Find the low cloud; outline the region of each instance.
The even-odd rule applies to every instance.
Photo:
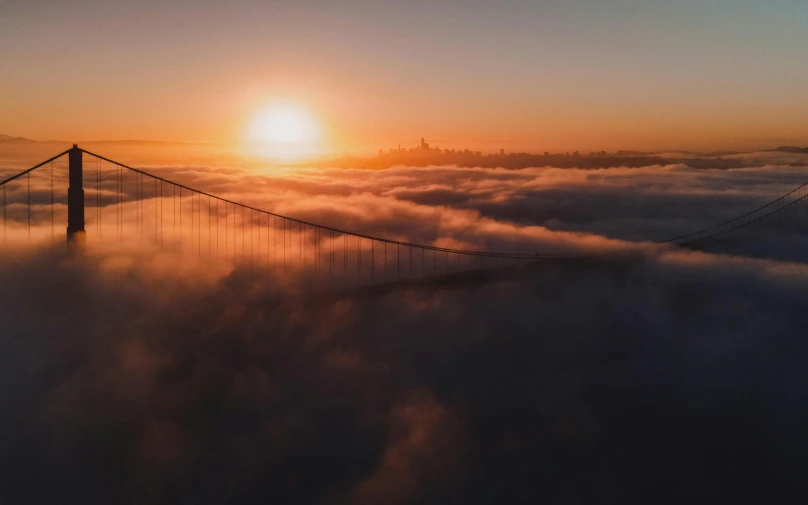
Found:
[[[273,288],[272,278],[241,271],[211,277],[177,271],[146,275],[155,265],[147,255],[123,263],[113,257],[78,257],[52,251],[3,264],[0,303],[15,310],[4,320],[2,344],[3,395],[0,428],[9,435],[0,447],[2,501],[12,503],[48,503],[65,496],[86,503],[192,503],[208,500],[243,502],[268,499],[313,503],[490,503],[495,500],[536,502],[679,503],[718,493],[732,501],[784,497],[797,490],[807,422],[798,385],[806,381],[806,347],[800,343],[808,323],[808,271],[805,266],[683,252],[653,253],[600,262],[541,264],[482,280],[474,277],[393,290],[291,299]],[[659,494],[672,477],[676,491]]]
[[[266,172],[165,165],[146,169],[209,192],[297,218],[386,237],[445,246],[537,252],[626,252],[585,261],[554,261],[394,288],[378,288],[300,297],[280,269],[190,261],[191,254],[158,253],[140,237],[124,237],[125,247],[91,247],[85,255],[68,254],[61,246],[29,248],[24,237],[7,245],[0,269],[0,306],[7,308],[0,333],[0,413],[0,503],[51,503],[65,498],[82,503],[243,503],[263,501],[328,504],[427,503],[612,503],[787,502],[804,491],[800,477],[808,423],[802,391],[808,350],[802,342],[808,322],[808,268],[799,262],[805,234],[793,221],[762,229],[733,251],[764,259],[655,247],[636,239],[654,240],[720,222],[802,184],[805,169],[769,167],[728,171],[694,170],[679,166],[600,170],[537,168],[515,171],[458,167],[398,168],[383,171],[294,169]],[[206,201],[197,201],[197,253],[213,252],[204,224]],[[33,216],[35,239],[49,241],[50,214],[36,207]],[[169,233],[168,209],[146,202],[146,236],[155,212],[165,212],[166,249],[177,239]],[[25,233],[24,202],[15,200],[13,233]],[[103,232],[115,237],[116,210],[106,207]],[[131,202],[120,207],[124,221],[133,223],[141,212]],[[183,247],[193,247],[188,221],[182,222]],[[265,256],[271,226],[259,222]],[[88,241],[93,244],[93,216],[88,210]]]
[[[396,167],[386,170],[229,167],[225,166],[150,165],[143,168],[163,177],[238,202],[315,223],[386,238],[426,244],[544,254],[574,254],[601,251],[591,244],[662,241],[732,219],[780,196],[808,180],[808,168],[776,165],[728,170],[695,169],[680,165],[589,170],[543,167],[518,170],[454,167]],[[710,250],[803,262],[808,255],[808,242],[802,230],[808,223],[808,201],[796,207],[786,220],[773,219],[746,235],[725,237]],[[104,227],[115,227],[116,204],[114,171],[107,163],[94,164],[87,155],[88,203],[94,205],[93,169],[98,167],[104,190],[102,196]],[[147,180],[142,187],[149,219],[153,219],[154,197],[163,194],[163,226],[177,227],[175,203],[179,190]],[[45,225],[40,236],[47,236],[50,217],[47,172],[34,181],[33,222]],[[12,188],[8,209],[12,224],[21,229],[27,225],[26,193],[22,181]],[[124,178],[124,223],[136,222],[138,177],[130,173]],[[210,226],[202,220],[211,212],[226,213],[225,206],[212,211],[213,202],[204,197],[195,200],[197,225]],[[57,223],[65,220],[64,202],[58,198],[64,191],[57,191]],[[184,191],[185,225],[189,225],[192,203]],[[88,210],[88,227],[92,227],[95,216]],[[57,183],[64,176],[56,167]],[[270,227],[269,221],[261,221],[259,226]]]

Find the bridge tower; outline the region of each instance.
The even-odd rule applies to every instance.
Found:
[[[68,199],[68,215],[67,238],[68,243],[79,244],[83,242],[85,238],[84,190],[83,189],[83,152],[75,143],[69,153],[69,176]]]

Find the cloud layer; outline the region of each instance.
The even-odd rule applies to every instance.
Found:
[[[0,302],[15,313],[4,321],[1,367],[7,387],[1,397],[4,441],[0,449],[3,502],[46,503],[67,496],[84,503],[195,503],[212,500],[239,503],[267,500],[309,503],[445,503],[538,502],[670,503],[782,498],[799,489],[808,419],[801,390],[808,351],[802,342],[808,305],[808,272],[804,267],[757,260],[727,260],[697,253],[673,253],[586,264],[541,265],[483,281],[473,279],[388,291],[285,300],[271,288],[272,279],[237,272],[222,278],[143,274],[154,266],[146,256],[126,264],[49,253],[3,265]]]
[[[152,165],[143,167],[158,175],[239,202],[316,223],[386,238],[450,247],[550,254],[575,254],[624,247],[621,241],[652,242],[664,240],[729,220],[778,197],[808,180],[808,168],[776,165],[730,170],[694,169],[679,165],[589,170],[545,167],[516,170],[453,167],[396,167],[385,170],[279,168],[261,170],[254,167]],[[788,214],[788,220],[774,219],[753,230],[722,238],[712,250],[803,262],[808,256],[808,245],[803,231],[808,223],[808,199]],[[131,225],[136,219],[136,211],[149,212],[145,227],[153,226],[154,195],[163,194],[160,213],[170,213],[177,188],[156,186],[149,180],[142,186],[147,208],[139,209],[133,202],[139,182],[134,174],[127,173],[122,185],[129,202],[124,204],[122,220]],[[96,162],[88,155],[85,160],[88,205],[95,206],[94,169],[101,168],[104,228],[114,227],[117,214],[115,173],[111,165]],[[35,176],[33,189],[34,223],[50,224],[48,173]],[[11,189],[9,212],[12,225],[27,226],[26,193],[23,181]],[[192,203],[186,190],[184,201],[186,228],[192,211],[203,228],[210,201],[203,197]],[[64,202],[59,200],[63,187],[57,190],[57,222],[64,221]],[[165,226],[177,227],[176,216],[163,215]],[[64,166],[56,169],[56,182],[64,184]],[[88,209],[88,228],[95,226],[94,209]],[[757,155],[756,164],[766,160],[764,153]],[[273,225],[258,218],[261,228]],[[772,163],[780,159],[772,153]],[[228,211],[217,207],[219,215]],[[248,216],[238,215],[239,223]]]
[[[415,242],[504,250],[589,251],[632,250],[619,258],[546,263],[395,288],[298,297],[279,269],[217,268],[146,248],[92,248],[87,255],[71,255],[58,246],[32,250],[8,243],[0,270],[0,307],[6,308],[0,336],[0,431],[0,502],[7,503],[139,503],[262,502],[336,504],[497,503],[788,503],[802,494],[808,420],[803,389],[808,351],[802,340],[808,324],[808,267],[798,261],[805,235],[799,220],[753,231],[757,249],[733,250],[767,257],[762,259],[632,245],[629,240],[662,238],[723,220],[788,191],[808,174],[804,169],[773,167],[727,171],[694,170],[676,166],[585,171],[538,168],[515,171],[451,167],[397,168],[382,171],[293,169],[264,173],[228,168],[165,165],[147,170],[212,193],[302,219]],[[40,207],[34,215],[35,231],[47,242],[51,216]],[[126,203],[121,214],[134,222],[138,207]]]

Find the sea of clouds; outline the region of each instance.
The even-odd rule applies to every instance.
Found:
[[[546,167],[514,171],[454,167],[251,171],[236,168],[163,164],[146,168],[167,178],[278,213],[356,231],[423,243],[549,252],[631,250],[629,254],[597,261],[542,263],[494,275],[388,289],[309,297],[285,297],[276,272],[216,271],[156,258],[147,252],[98,251],[76,256],[57,246],[6,254],[0,266],[0,372],[4,385],[0,397],[0,501],[7,503],[240,503],[406,504],[421,503],[800,503],[806,489],[808,346],[808,267],[804,263],[805,232],[758,230],[748,236],[767,246],[725,254],[654,247],[649,243],[723,221],[783,194],[808,180],[806,168],[776,165],[728,171],[696,170],[678,166],[599,170],[562,170]]]

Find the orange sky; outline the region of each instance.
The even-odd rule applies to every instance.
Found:
[[[801,48],[808,47],[808,6],[800,0],[773,0],[764,8],[751,0],[733,2],[683,0],[675,6],[661,0],[606,0],[469,2],[416,0],[407,4],[349,0],[337,6],[320,0],[291,6],[284,2],[241,0],[226,3],[209,1],[75,2],[4,0],[0,9],[0,133],[37,139],[84,140],[142,139],[239,143],[250,117],[265,103],[281,100],[297,103],[315,117],[323,132],[322,152],[372,152],[379,148],[414,144],[423,136],[440,147],[472,147],[486,150],[701,149],[766,147],[783,144],[808,144],[808,68]]]

